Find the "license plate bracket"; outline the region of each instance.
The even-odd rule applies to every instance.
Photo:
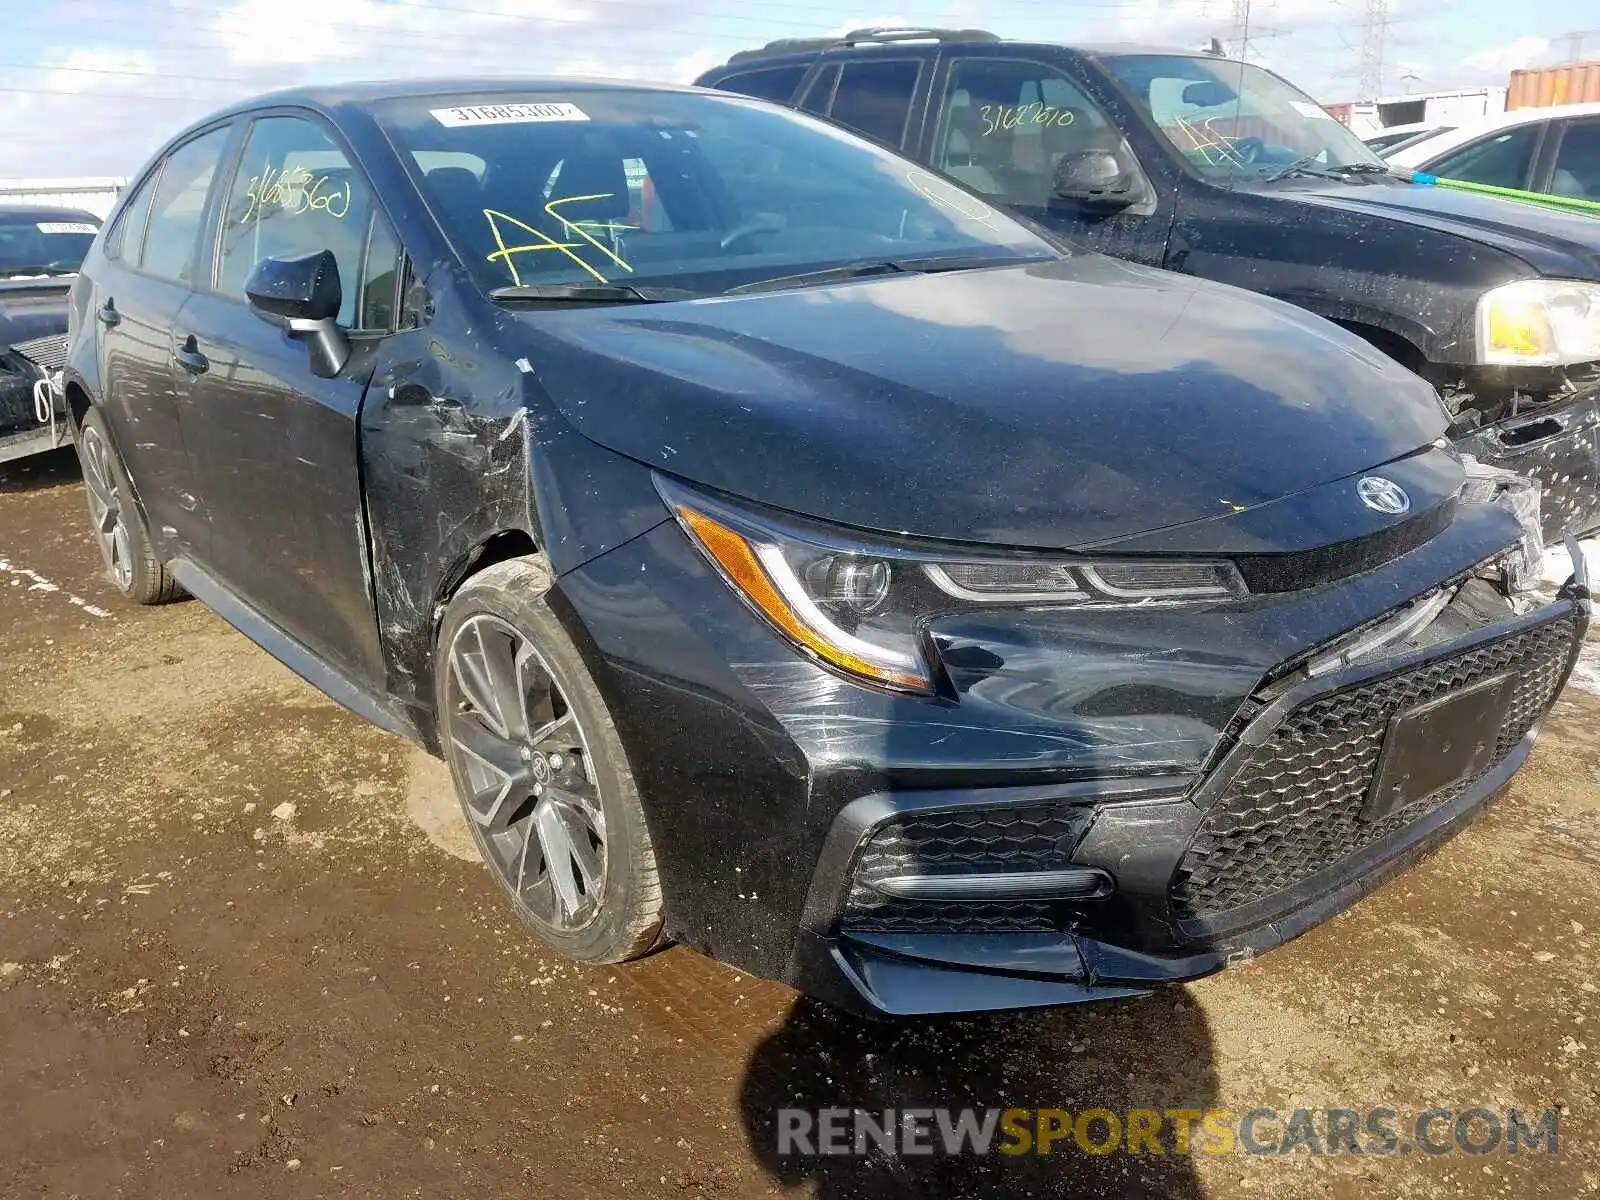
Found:
[[[1361,815],[1365,821],[1377,821],[1491,768],[1511,695],[1511,673],[1503,673],[1402,711],[1391,720],[1370,791]]]

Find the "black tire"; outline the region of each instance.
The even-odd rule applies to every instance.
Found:
[[[106,424],[98,410],[90,408],[73,439],[85,481],[92,532],[113,583],[125,597],[144,606],[169,603],[182,595],[181,588],[156,554],[141,511]],[[114,530],[105,527],[111,520],[119,523]]]
[[[551,577],[542,557],[527,557],[495,564],[468,579],[448,605],[439,632],[433,667],[440,739],[462,809],[487,866],[510,897],[518,914],[545,944],[575,959],[593,963],[617,963],[644,955],[656,945],[661,933],[663,903],[655,853],[631,768],[611,715],[578,648],[544,598]],[[493,845],[494,820],[483,812],[485,791],[474,793],[465,773],[476,763],[452,736],[454,719],[479,721],[477,710],[466,697],[471,691],[452,668],[452,655],[471,654],[474,636],[482,647],[482,630],[515,633],[537,654],[531,688],[520,669],[514,672],[526,729],[544,720],[529,716],[529,696],[542,696],[548,678],[560,699],[541,713],[571,713],[583,744],[568,758],[584,757],[587,765],[564,764],[577,772],[580,785],[592,786],[603,814],[603,882],[591,892],[597,909],[582,928],[564,928],[558,902],[551,921],[540,915],[523,896],[555,895],[525,881],[529,853],[535,854],[537,878],[549,876],[535,815],[509,819]],[[523,824],[523,865],[514,881],[506,860],[505,845],[515,843],[514,830]],[[534,795],[520,801],[502,801],[507,809],[532,814],[540,801]],[[536,836],[540,850],[530,850]]]

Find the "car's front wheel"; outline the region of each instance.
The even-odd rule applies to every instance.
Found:
[[[468,580],[450,603],[442,622],[434,664],[440,737],[459,798],[486,864],[512,898],[515,909],[547,944],[575,958],[598,963],[619,962],[648,952],[660,934],[662,902],[653,847],[628,761],[610,714],[578,649],[543,597],[550,579],[541,560],[524,558],[493,565]]]
[[[141,604],[151,605],[169,602],[179,595],[179,586],[156,554],[127,477],[100,411],[90,408],[75,436],[75,445],[85,483],[91,527],[112,582],[125,597]]]

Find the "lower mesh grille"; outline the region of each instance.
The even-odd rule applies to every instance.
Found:
[[[1092,818],[1092,809],[1071,804],[1039,804],[907,814],[878,826],[858,855],[842,924],[845,929],[866,932],[992,933],[1049,931],[1061,927],[1061,904],[1047,901],[942,901],[910,900],[887,896],[873,887],[876,882],[906,874],[965,874],[1054,870],[1068,865]]]
[[[1514,693],[1498,738],[1494,763],[1501,762],[1553,704],[1580,626],[1570,611],[1547,623],[1307,702],[1291,712],[1238,772],[1203,821],[1173,880],[1171,898],[1178,919],[1213,918],[1277,894],[1378,842],[1448,803],[1476,780],[1421,799],[1377,822],[1361,817],[1390,722],[1401,710],[1508,671],[1514,678]]]
[[[12,348],[18,353],[49,373],[60,370],[66,362],[68,346],[68,334],[59,333],[12,344]]]

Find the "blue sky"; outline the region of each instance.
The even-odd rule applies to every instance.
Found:
[[[774,0],[684,0],[673,5],[629,0],[92,0],[8,0],[0,53],[1,178],[123,174],[133,171],[155,145],[186,122],[232,99],[299,82],[439,74],[594,74],[684,81],[736,50],[779,37],[814,36],[867,24],[931,24],[984,27],[1006,36],[1054,40],[1134,39],[1186,46],[1233,35],[1233,0],[1023,0],[1002,4],[972,0],[885,0],[894,7]],[[1515,7],[1499,0],[1393,0],[1385,92],[1505,83],[1510,68],[1565,60],[1564,35],[1588,27],[1585,58],[1600,58],[1600,11],[1591,0],[1544,0]],[[1251,54],[1326,102],[1355,98],[1365,0],[1253,0]]]

